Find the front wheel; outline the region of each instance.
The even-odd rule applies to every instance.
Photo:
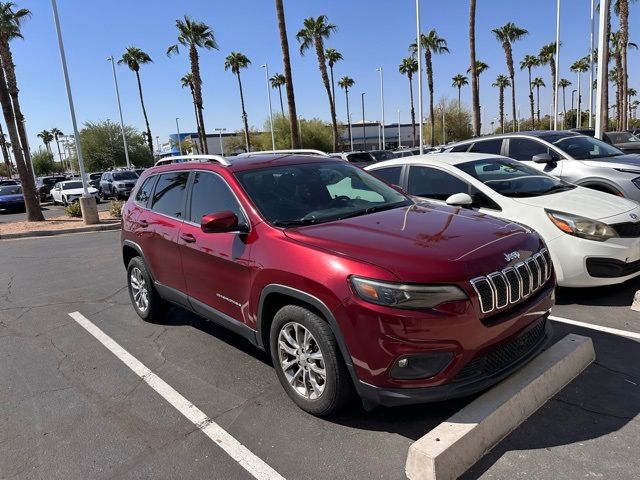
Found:
[[[288,395],[301,409],[318,416],[327,416],[341,409],[349,400],[352,394],[352,384],[334,336],[327,322],[309,310],[296,305],[288,305],[277,311],[272,324],[270,334],[271,357],[279,380]]]
[[[164,303],[154,286],[145,264],[141,257],[138,256],[131,259],[127,268],[127,274],[128,288],[132,304],[137,314],[145,321],[157,322],[162,320],[162,315]]]

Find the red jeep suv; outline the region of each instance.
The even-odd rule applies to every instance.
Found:
[[[366,408],[436,401],[472,394],[493,385],[527,362],[543,348],[550,334],[547,317],[553,305],[555,280],[549,255],[539,235],[521,226],[461,208],[417,202],[370,174],[343,161],[326,157],[272,154],[240,158],[204,157],[145,170],[122,211],[122,250],[133,307],[141,318],[158,320],[170,302],[229,328],[270,353],[278,378],[288,395],[303,409],[315,415],[327,415],[343,406],[355,388]]]

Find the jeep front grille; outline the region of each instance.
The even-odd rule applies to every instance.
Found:
[[[545,248],[522,262],[498,272],[494,272],[484,276],[472,279],[470,283],[478,295],[482,313],[490,313],[516,303],[532,294],[545,284],[551,275],[552,269],[552,262],[548,250]]]

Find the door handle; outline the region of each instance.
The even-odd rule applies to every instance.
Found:
[[[187,233],[181,233],[180,236],[181,239],[187,243],[192,243],[196,242],[196,238],[191,234]]]
[[[139,220],[138,222],[139,226],[143,228],[147,228],[148,226],[148,222],[145,220]]]

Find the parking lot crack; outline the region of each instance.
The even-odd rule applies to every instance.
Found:
[[[605,412],[598,410],[589,408],[583,405],[572,402],[559,398],[553,398],[553,400],[566,405],[575,407],[585,412],[601,416],[618,419],[619,420],[624,420],[632,422],[637,423],[636,418],[632,416],[618,415],[609,412]]]
[[[640,383],[640,377],[635,376],[630,374],[629,373],[614,369],[603,364],[595,360],[594,364],[612,373],[623,376],[630,379],[634,379],[636,381]]]
[[[12,293],[13,285],[16,274],[14,273],[15,274],[10,274],[9,280],[7,283],[7,289],[5,293],[3,294],[1,298],[7,303],[12,303],[9,297],[10,297]]]

